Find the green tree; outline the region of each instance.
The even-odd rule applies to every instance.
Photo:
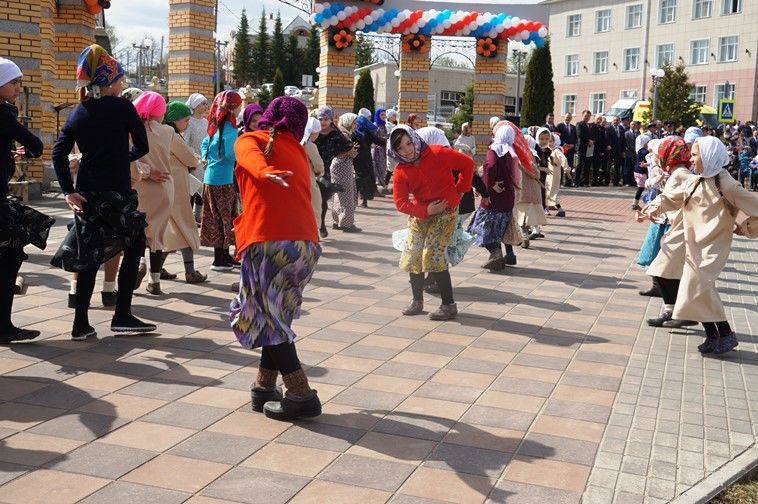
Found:
[[[519,123],[525,126],[543,124],[545,116],[549,113],[554,111],[554,87],[551,54],[549,39],[544,46],[536,49],[532,53],[527,63],[523,94],[520,113],[521,119]]]
[[[282,72],[280,68],[276,68],[274,75],[273,81],[272,94],[271,92],[272,98],[276,98],[285,95],[284,88],[285,88],[284,79]]]
[[[249,25],[245,10],[243,8],[238,30],[235,36],[235,50],[233,60],[234,69],[233,76],[237,86],[244,86],[252,83],[254,79],[252,64],[252,47],[249,37]]]
[[[474,89],[473,81],[465,89],[464,95],[455,112],[450,116],[449,120],[455,130],[460,130],[463,123],[467,122],[471,123],[473,119]]]
[[[443,56],[434,60],[434,64],[435,66],[451,68],[471,68],[470,64],[465,61],[458,60],[450,56]]]
[[[303,83],[301,77],[303,69],[303,52],[299,47],[298,42],[298,38],[295,32],[293,30],[288,37],[286,47],[286,58],[284,76],[285,84],[290,85],[299,86]]]
[[[303,57],[303,73],[307,75],[312,75],[314,82],[317,80],[316,70],[320,64],[320,34],[317,27],[313,26],[310,31],[308,40]]]
[[[375,108],[374,93],[374,87],[370,72],[367,68],[361,71],[355,88],[353,112],[356,113],[362,108],[366,108],[373,112]]]
[[[530,53],[525,52],[513,49],[508,55],[507,58],[507,73],[512,74],[517,74],[519,67],[521,75],[524,75],[527,63],[530,56]]]
[[[688,127],[696,124],[699,112],[699,105],[691,99],[689,95],[692,85],[686,72],[684,63],[675,66],[663,65],[664,75],[659,81],[655,90],[655,84],[650,90],[651,101],[650,108],[643,115],[643,121],[648,122],[653,119],[660,119],[666,121],[672,121],[675,125]],[[656,111],[656,118],[652,117],[653,106]]]
[[[274,22],[274,26],[271,39],[271,53],[270,58],[272,65],[271,69],[279,69],[286,72],[287,62],[287,49],[284,35],[282,29],[282,25],[280,13],[278,11]]]
[[[372,41],[364,36],[360,32],[357,36],[355,43],[356,50],[356,67],[361,68],[369,65],[375,62],[374,55],[374,46]]]
[[[270,41],[267,30],[266,13],[264,8],[262,12],[257,35],[253,48],[252,55],[252,63],[251,63],[255,84],[264,84],[270,77],[270,53],[269,55]]]
[[[267,88],[261,88],[257,94],[257,99],[260,106],[265,109],[271,101],[271,94]]]

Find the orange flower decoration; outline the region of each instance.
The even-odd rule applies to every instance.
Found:
[[[407,35],[403,38],[403,43],[402,47],[404,52],[419,52],[423,53],[428,52],[429,48],[427,41],[427,37],[424,35],[415,35],[411,34]]]
[[[498,47],[497,42],[491,38],[487,37],[488,38],[481,38],[477,40],[477,44],[476,51],[478,55],[488,58],[496,55]]]
[[[335,48],[340,51],[352,45],[354,38],[352,34],[347,30],[341,29],[343,30],[333,32],[330,41]]]

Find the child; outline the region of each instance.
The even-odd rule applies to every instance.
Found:
[[[558,200],[558,195],[562,173],[570,173],[567,159],[561,148],[560,135],[553,133],[550,139],[549,147],[552,151],[550,158],[550,172],[547,177],[545,190],[547,207],[548,211],[557,210],[556,217],[565,217],[565,212],[562,208]]]
[[[692,149],[692,160],[697,176],[688,180],[684,191],[674,193],[667,189],[661,194],[659,204],[648,205],[645,214],[655,217],[664,212],[682,208],[686,253],[683,273],[672,315],[674,319],[684,320],[689,319],[702,323],[706,333],[706,341],[697,348],[702,353],[724,354],[738,346],[737,338],[726,319],[726,315],[716,287],[716,282],[729,256],[733,234],[748,236],[752,238],[758,237],[758,196],[747,191],[722,168],[729,162],[728,152],[721,141],[714,137],[703,137],[696,140]],[[749,217],[735,228],[736,217],[740,210]]]
[[[394,175],[393,197],[396,209],[409,215],[408,222],[409,232],[400,261],[400,267],[409,273],[414,300],[403,311],[403,315],[416,315],[423,312],[423,301],[424,271],[433,273],[443,302],[437,311],[428,315],[431,320],[449,320],[457,317],[457,307],[453,298],[452,285],[445,254],[445,250],[454,232],[457,221],[457,207],[460,202],[460,194],[468,192],[471,188],[474,168],[474,162],[465,155],[446,147],[426,145],[412,128],[406,125],[399,125],[391,132],[388,155],[398,162]],[[458,183],[454,179],[453,170],[459,171]]]
[[[516,213],[518,225],[522,228],[525,238],[522,244],[522,248],[528,248],[530,243],[529,239],[545,238],[541,231],[541,226],[547,224],[543,205],[542,194],[543,187],[539,179],[539,175],[532,176],[526,173],[521,182],[521,192],[519,201],[516,208]],[[535,149],[536,145],[534,138],[525,135],[532,156],[537,157],[537,153]],[[548,170],[544,167],[538,167],[539,173]]]
[[[642,134],[637,138],[636,143],[637,152],[636,155],[636,161],[634,171],[634,177],[637,185],[637,189],[632,207],[632,210],[641,210],[642,208],[639,203],[642,195],[645,189],[645,182],[647,179],[648,169],[647,156],[649,152],[647,148],[652,138],[649,134]]]

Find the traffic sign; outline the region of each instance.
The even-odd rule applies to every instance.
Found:
[[[735,100],[731,99],[720,99],[718,105],[718,123],[735,123],[735,110],[736,104]]]

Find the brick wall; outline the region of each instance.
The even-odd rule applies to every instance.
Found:
[[[478,153],[486,153],[491,137],[491,131],[489,127],[489,118],[493,116],[503,117],[504,113],[506,90],[506,70],[507,44],[501,41],[501,49],[495,57],[487,58],[477,55],[475,65],[474,96],[474,121],[472,125],[472,132],[476,136]],[[480,162],[483,159],[482,155],[478,156]]]
[[[321,70],[318,77],[318,106],[329,105],[334,111],[335,119],[341,114],[353,111],[354,93],[355,45],[340,51],[329,45],[329,33],[327,29],[321,32],[320,40],[321,48],[319,64]]]
[[[171,77],[169,81],[169,96],[173,99],[185,100],[191,93],[201,93],[210,99],[214,96],[214,84],[212,79],[215,69],[215,42],[213,35],[215,28],[215,19],[213,13],[216,0],[170,0],[169,25],[169,49],[168,72]]]
[[[429,91],[430,52],[401,52],[400,59],[400,70],[398,104],[400,119],[404,122],[409,114],[416,114],[418,126],[426,126],[426,113],[429,107],[428,95]],[[426,42],[431,45],[431,38]]]

